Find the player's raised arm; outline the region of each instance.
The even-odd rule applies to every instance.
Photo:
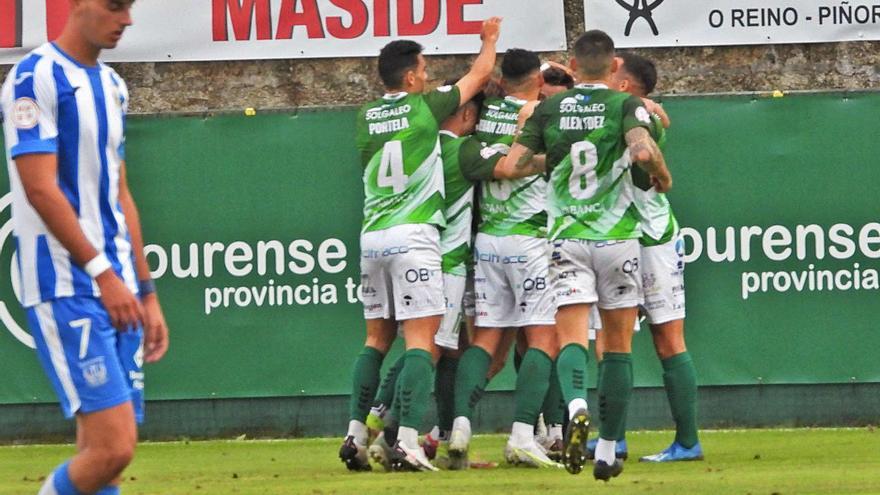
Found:
[[[491,17],[483,22],[481,34],[482,45],[480,53],[474,62],[469,72],[456,83],[460,93],[460,104],[471,100],[484,86],[489,80],[495,66],[497,49],[496,45],[500,35],[501,17]]]
[[[658,192],[667,192],[672,186],[672,177],[667,167],[662,153],[656,143],[650,135],[647,129],[640,127],[632,129],[626,133],[625,137],[630,153],[633,162],[651,175],[653,184]]]

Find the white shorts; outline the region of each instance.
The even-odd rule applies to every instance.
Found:
[[[594,304],[603,309],[619,309],[639,306],[643,301],[642,286],[639,268],[640,261],[639,244],[637,240],[606,241],[593,241],[567,239],[554,242],[550,271],[557,307],[575,304]]]
[[[544,239],[520,235],[514,235],[501,237],[480,233],[475,240],[475,252],[476,264],[474,281],[476,305],[476,326],[487,328],[521,327],[539,325],[553,325],[555,321],[555,304],[549,285],[549,243]]]
[[[474,276],[474,271],[470,268],[467,273],[465,290],[463,298],[463,309],[465,316],[473,318],[476,314],[475,301]]]
[[[684,255],[684,239],[679,236],[662,245],[641,248],[642,268],[642,278],[644,290],[644,299],[643,310],[650,324],[660,324],[685,318]]]
[[[446,296],[446,311],[434,340],[437,345],[441,347],[454,350],[458,349],[459,340],[463,311],[463,303],[467,277],[443,273],[444,289]]]
[[[435,226],[426,224],[397,225],[384,230],[362,233],[361,238],[361,269],[362,291],[365,319],[386,319],[393,318],[399,321],[445,314],[446,308],[441,269],[441,256],[439,242],[439,232]]]

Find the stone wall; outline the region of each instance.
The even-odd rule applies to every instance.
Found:
[[[138,112],[194,112],[237,109],[249,107],[266,108],[358,104],[380,91],[372,59],[321,59],[317,60],[293,60],[175,63],[139,63],[117,64],[116,68],[128,82],[132,95],[132,110]],[[787,90],[860,89],[880,87],[880,42],[823,43],[822,44],[692,48],[646,49],[638,52],[657,60],[660,76],[659,93],[700,93]],[[465,72],[472,57],[452,56],[430,57],[429,74],[437,81]],[[583,30],[583,0],[565,0],[568,38],[571,43]],[[565,53],[552,53],[543,56],[562,62],[568,60]],[[0,73],[4,77],[8,67],[2,67]]]

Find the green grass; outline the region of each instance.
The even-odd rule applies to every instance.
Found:
[[[880,493],[880,434],[871,429],[705,431],[701,440],[708,459],[704,462],[652,465],[628,462],[622,476],[607,484],[593,481],[590,470],[574,477],[561,470],[536,470],[506,467],[501,459],[505,436],[477,436],[472,447],[472,458],[502,462],[498,469],[432,473],[348,473],[336,457],[339,439],[149,443],[140,444],[136,459],[125,475],[124,494],[352,494],[382,493],[447,494],[588,493],[628,494],[821,494]],[[40,486],[40,478],[73,452],[72,446],[19,446],[0,448],[0,494],[35,494]],[[632,458],[659,451],[671,440],[670,432],[632,432],[628,439]]]

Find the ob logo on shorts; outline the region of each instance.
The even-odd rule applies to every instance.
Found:
[[[425,282],[429,281],[431,278],[431,274],[429,269],[423,268],[418,269],[410,269],[406,271],[404,276],[406,281],[410,283]]]

